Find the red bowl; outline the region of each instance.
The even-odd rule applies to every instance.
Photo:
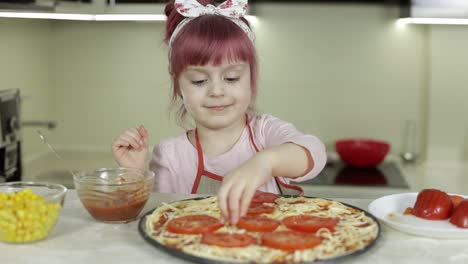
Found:
[[[384,141],[369,139],[344,139],[342,140],[337,140],[335,143],[335,149],[342,160],[349,165],[354,167],[361,168],[372,167],[376,166],[384,160],[390,149],[390,144]]]

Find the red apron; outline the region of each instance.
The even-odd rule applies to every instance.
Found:
[[[195,128],[195,134],[196,146],[198,157],[198,166],[197,173],[192,189],[191,194],[216,194],[220,188],[223,178],[222,176],[215,174],[204,169],[204,163],[203,154],[197,131]],[[289,184],[285,182],[279,177],[275,177],[275,180],[282,195],[303,195],[303,190],[300,186]],[[249,134],[250,142],[254,148],[257,153],[259,150],[254,142],[253,133],[248,121],[248,118],[246,118],[246,124]]]

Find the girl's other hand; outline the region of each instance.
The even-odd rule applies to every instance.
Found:
[[[144,126],[142,125],[137,128],[130,128],[113,140],[112,146],[112,150],[113,156],[115,160],[120,166],[124,167],[128,167],[139,168],[143,170],[145,169],[145,165],[146,157],[148,150],[148,133]]]
[[[222,217],[226,221],[230,221],[231,224],[236,224],[240,218],[246,215],[251,201],[258,187],[260,187],[271,179],[272,175],[271,159],[267,152],[260,152],[251,159],[232,171],[225,175],[222,184],[218,193],[218,202]]]

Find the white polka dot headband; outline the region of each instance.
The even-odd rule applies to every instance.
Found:
[[[172,45],[176,37],[182,28],[188,23],[194,19],[200,16],[211,14],[223,16],[229,19],[242,29],[253,43],[255,37],[254,34],[250,28],[245,22],[240,19],[242,17],[246,14],[248,7],[247,0],[228,0],[216,6],[210,4],[205,6],[201,4],[195,0],[176,0],[174,4],[176,9],[178,13],[186,18],[180,22],[172,34],[169,40],[169,54],[170,54]]]

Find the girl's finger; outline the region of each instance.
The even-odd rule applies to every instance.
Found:
[[[128,147],[130,144],[126,141],[122,140],[119,138],[115,140],[114,141],[111,148],[116,149],[123,147]]]
[[[232,224],[237,224],[237,223],[239,219],[240,211],[239,212],[240,206],[240,199],[245,187],[243,184],[238,183],[231,188],[229,192],[228,200],[229,214],[230,220]]]
[[[148,137],[148,133],[146,129],[143,125],[140,125],[138,129],[138,131],[143,138],[146,139]]]
[[[228,209],[227,201],[227,197],[229,192],[230,186],[223,184],[220,189],[218,193],[218,205],[221,212],[221,217],[222,215],[223,220],[227,220],[229,216]]]
[[[140,145],[143,145],[143,141],[144,137],[140,134],[139,129],[135,128],[132,128],[128,130],[127,131],[125,134],[130,136],[134,138]]]
[[[139,149],[140,147],[140,143],[133,137],[127,134],[121,136],[121,140],[128,142],[132,148]]]
[[[248,186],[244,191],[244,192],[241,198],[240,207],[240,217],[242,217],[246,215],[252,199],[255,193],[255,188],[250,188],[253,186]]]

